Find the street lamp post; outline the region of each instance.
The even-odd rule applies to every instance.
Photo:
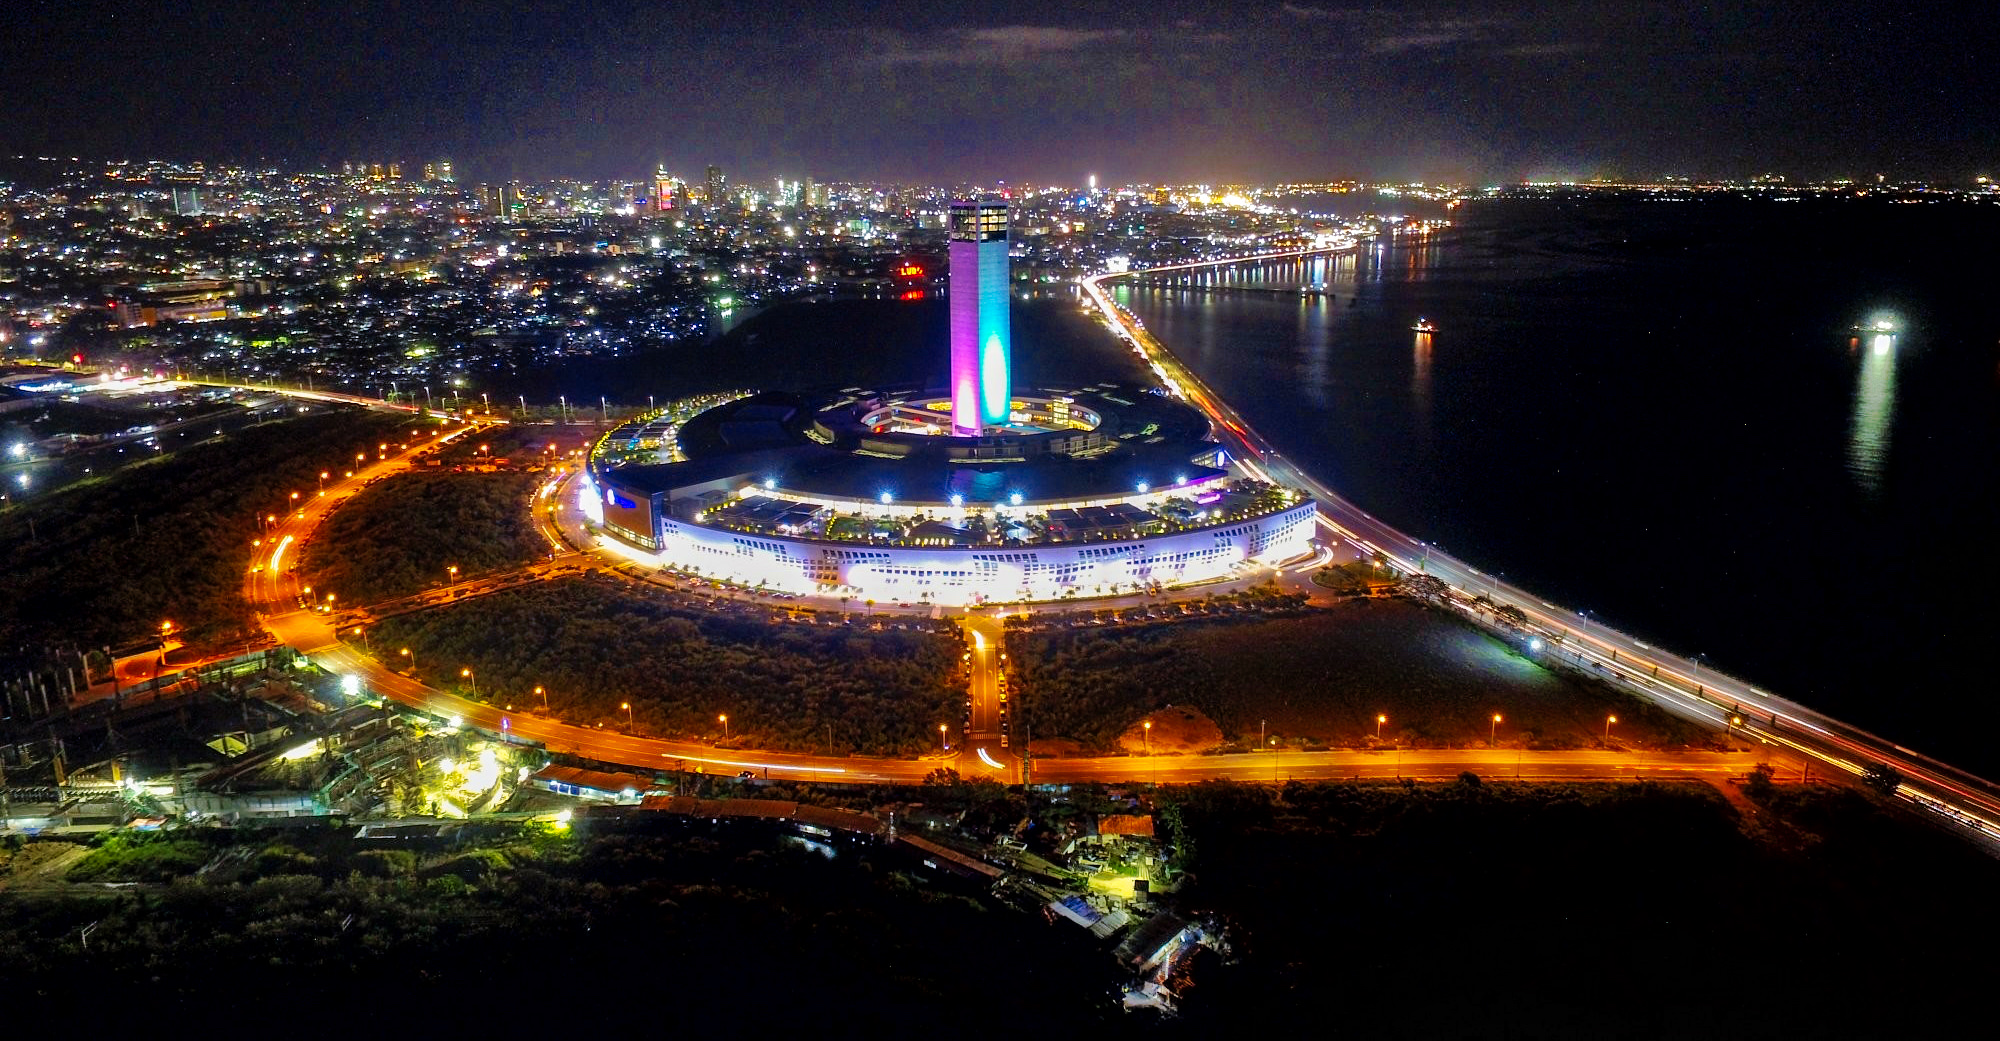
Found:
[[[632,708],[629,701],[621,702],[621,709],[627,714],[627,728],[629,732],[635,729],[633,719]]]
[[[947,733],[948,725],[941,723],[938,728],[940,733],[941,748],[941,752],[947,752],[949,748],[947,738]]]
[[[1377,725],[1376,738],[1379,742],[1381,734],[1381,729],[1386,720],[1386,714],[1378,714]]]
[[[417,668],[417,664],[415,656],[410,648],[405,647],[400,649],[399,654],[410,659],[412,672],[414,674]]]
[[[1614,714],[1607,717],[1604,735],[1604,741],[1608,743],[1610,727],[1617,722],[1617,718]]]
[[[1497,713],[1493,715],[1489,733],[1489,748],[1494,747],[1497,739],[1497,724],[1502,721],[1502,716]]]
[[[1150,755],[1150,731],[1153,726],[1152,721],[1148,720],[1143,723],[1143,736],[1146,754]]]
[[[455,584],[457,574],[459,570],[458,565],[451,565],[447,568],[449,579],[448,584]]]
[[[318,475],[318,490],[320,495],[324,495],[324,484],[329,475],[329,471],[321,471]]]
[[[543,710],[545,714],[550,714],[549,702],[546,690],[543,686],[538,685],[534,689],[534,693],[541,698]]]
[[[719,714],[719,721],[722,725],[725,731],[725,743],[729,740],[728,718],[726,714]]]
[[[473,698],[477,699],[476,675],[473,669],[469,667],[462,667],[461,672],[461,677],[467,679]]]
[[[1266,721],[1260,719],[1260,738],[1259,743],[1260,749],[1264,747],[1266,743]]]
[[[364,628],[360,626],[356,626],[353,631],[355,635],[360,636],[364,644],[364,650],[368,653],[372,654],[372,648],[369,640]]]

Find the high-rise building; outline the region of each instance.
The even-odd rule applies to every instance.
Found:
[[[807,177],[804,183],[803,204],[810,208],[823,208],[827,202],[825,188],[812,177]]]
[[[171,187],[173,209],[177,215],[186,216],[200,215],[203,211],[198,187],[191,184],[178,184]]]
[[[400,162],[391,162],[387,168],[387,175],[389,179],[398,180],[402,179],[402,171]]]
[[[721,169],[714,165],[708,165],[705,170],[705,186],[707,203],[711,208],[720,207],[724,203],[726,195],[726,179]]]
[[[1009,298],[1008,203],[991,197],[953,201],[948,218],[950,378],[954,435],[974,436],[987,425],[1001,425],[1009,421],[1011,403]]]
[[[424,165],[423,171],[424,181],[451,182],[455,180],[453,164],[450,160],[435,160]]]
[[[673,208],[673,178],[663,163],[655,169],[653,203],[656,210],[665,211]]]

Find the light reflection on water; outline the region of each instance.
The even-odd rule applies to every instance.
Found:
[[[1419,447],[1428,448],[1431,438],[1431,366],[1434,333],[1418,331],[1414,333],[1411,391],[1414,425]]]
[[[1871,495],[1879,494],[1885,476],[1895,401],[1895,337],[1890,334],[1876,334],[1861,352],[1861,362],[1854,395],[1847,453],[1847,468],[1858,485]]]

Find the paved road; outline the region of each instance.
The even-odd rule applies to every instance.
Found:
[[[1347,540],[1366,552],[1380,552],[1401,571],[1431,573],[1447,582],[1464,603],[1480,596],[1519,609],[1550,652],[1573,656],[1579,664],[1681,716],[1770,745],[1773,750],[1816,761],[1824,767],[1859,775],[1873,762],[1890,765],[1906,777],[1900,795],[1948,815],[1992,848],[2000,851],[2000,785],[1915,752],[1729,676],[1718,674],[1693,659],[1663,651],[1467,564],[1376,519],[1286,459],[1127,312],[1112,302],[1103,284],[1122,275],[1085,278],[1082,288],[1118,333],[1150,364],[1166,385],[1205,411],[1245,469],[1309,491],[1319,503],[1321,527],[1329,536]],[[1242,263],[1246,257],[1153,269],[1149,272]],[[1259,259],[1299,255],[1291,251]]]
[[[1181,783],[1216,778],[1252,781],[1281,781],[1293,779],[1402,778],[1449,779],[1469,770],[1488,779],[1590,779],[1687,778],[1712,779],[1748,773],[1763,758],[1755,752],[1642,752],[1588,751],[1534,752],[1502,748],[1495,750],[1285,751],[1209,756],[1180,756],[1039,760],[1034,767],[1038,783],[1133,780]]]
[[[969,611],[959,619],[965,634],[971,668],[968,680],[968,692],[972,702],[971,733],[959,768],[966,777],[985,777],[1012,784],[1020,782],[1019,756],[1014,753],[1011,726],[1003,731],[1003,722],[1009,709],[1008,703],[1002,700],[1006,667],[1003,637],[1003,614],[993,610]]]

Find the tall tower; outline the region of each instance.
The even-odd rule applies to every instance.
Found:
[[[979,198],[953,201],[949,217],[949,282],[950,376],[954,435],[979,435],[983,426],[1005,424],[1009,419],[1011,400],[1010,367],[1011,339],[1009,312],[1008,203],[997,198]]]
[[[726,179],[721,169],[714,165],[708,165],[705,170],[705,184],[707,203],[711,209],[720,207],[723,203],[726,192]]]

